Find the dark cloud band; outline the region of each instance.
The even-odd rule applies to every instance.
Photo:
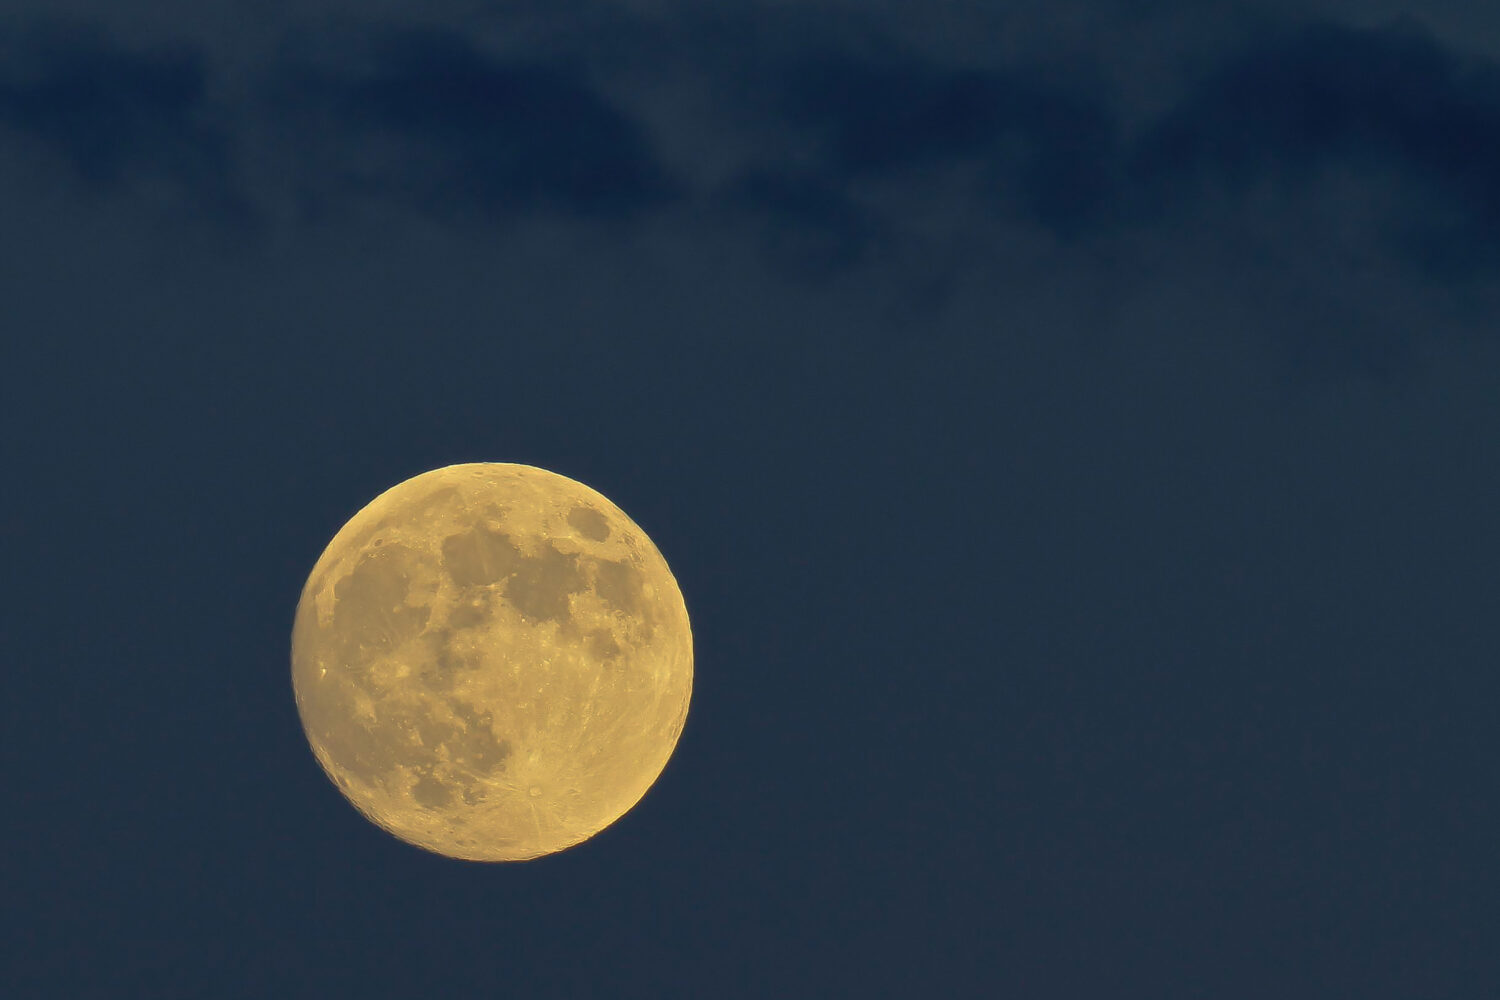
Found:
[[[188,48],[140,51],[74,32],[53,31],[23,45],[28,67],[0,66],[0,139],[47,149],[87,184],[114,191],[140,175],[166,181],[192,202],[227,204],[238,199],[251,157],[276,157],[304,205],[319,208],[385,201],[439,217],[492,222],[540,212],[593,220],[620,219],[687,202],[750,220],[789,267],[824,273],[857,266],[875,240],[900,239],[903,205],[854,193],[859,186],[892,178],[920,186],[961,165],[968,188],[954,191],[993,220],[1031,225],[1065,240],[1172,225],[1208,192],[1233,199],[1269,180],[1286,197],[1333,168],[1368,174],[1389,187],[1368,220],[1392,256],[1440,277],[1470,276],[1500,248],[1500,76],[1492,63],[1463,58],[1408,22],[1365,29],[1318,22],[1265,31],[1219,56],[1162,114],[1127,130],[1125,113],[1101,85],[1062,86],[1022,67],[949,66],[908,55],[858,55],[833,47],[743,61],[735,70],[764,78],[733,81],[707,57],[699,66],[709,116],[746,93],[763,128],[782,138],[719,181],[693,190],[690,165],[668,162],[643,116],[594,79],[583,56],[529,60],[495,56],[460,34],[396,28],[352,33],[338,45],[292,44],[247,91],[219,106],[210,99],[214,70],[204,53]]]

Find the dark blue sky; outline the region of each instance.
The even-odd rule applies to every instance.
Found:
[[[1476,5],[1045,3],[1022,5],[852,3],[110,3],[68,0],[0,19],[0,356],[8,694],[0,741],[12,795],[0,818],[8,928],[0,974],[15,996],[1308,997],[1481,997],[1497,982],[1495,504],[1500,488],[1500,18]],[[649,532],[677,574],[695,627],[695,697],[677,754],[639,807],[584,846],[521,866],[457,863],[405,846],[364,821],[323,776],[300,731],[288,675],[290,626],[301,586],[327,539],[374,494],[423,470],[466,460],[538,464],[599,488]]]

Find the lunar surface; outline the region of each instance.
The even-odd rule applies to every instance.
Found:
[[[367,818],[408,843],[451,857],[491,861],[528,859],[567,848],[592,836],[632,808],[656,780],[676,745],[686,717],[692,685],[692,636],[683,597],[662,555],[637,525],[601,494],[568,478],[530,466],[486,463],[451,466],[417,476],[386,491],[354,516],[334,537],[310,574],[297,608],[292,643],[292,684],[306,736],[328,777]]]

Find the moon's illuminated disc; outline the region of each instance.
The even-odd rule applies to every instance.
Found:
[[[642,530],[603,495],[566,477],[526,465],[484,463],[452,466],[424,473],[387,490],[354,516],[334,537],[310,574],[297,609],[292,644],[293,685],[303,727],[317,758],[336,786],[372,821],[407,842],[455,858],[498,861],[528,859],[579,844],[620,817],[646,793],[670,757],[685,721],[692,684],[692,640],[684,600],[665,560]]]

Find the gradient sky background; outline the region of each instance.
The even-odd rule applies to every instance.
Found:
[[[0,732],[11,802],[0,812],[7,996],[1481,998],[1497,983],[1496,566],[1500,561],[1500,13],[1479,3],[830,2],[10,0],[0,21],[0,404],[4,413],[5,713]],[[466,865],[411,849],[363,821],[323,776],[300,731],[289,682],[289,629],[302,582],[333,532],[380,490],[430,467],[479,460],[535,463],[595,486],[648,530],[678,575],[696,630],[695,698],[677,755],[637,809],[585,846],[525,865]]]

